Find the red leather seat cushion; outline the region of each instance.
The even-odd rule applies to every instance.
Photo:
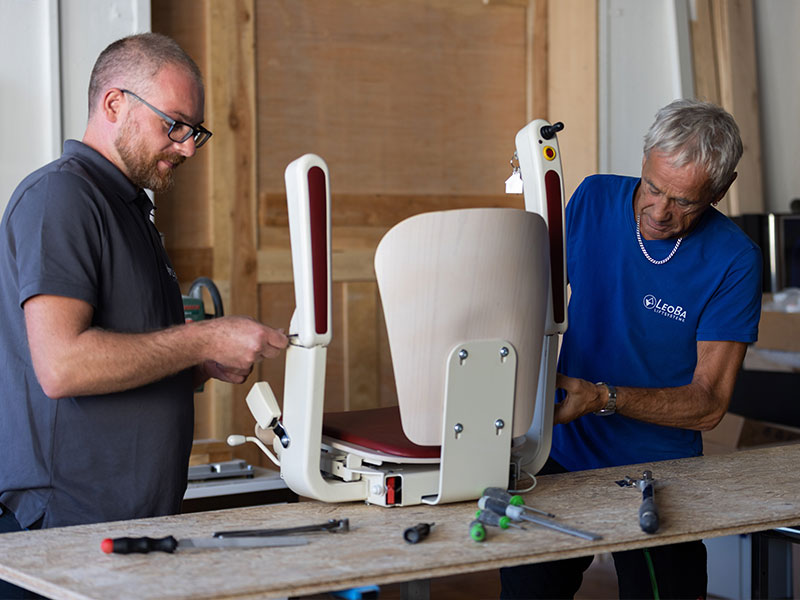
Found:
[[[361,446],[395,456],[415,458],[440,458],[440,446],[423,446],[415,444],[406,437],[402,429],[399,406],[381,408],[331,413],[325,413],[323,419],[323,434],[329,437]]]

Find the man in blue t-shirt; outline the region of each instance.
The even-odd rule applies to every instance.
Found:
[[[563,472],[702,455],[702,432],[714,428],[725,414],[748,343],[756,341],[761,301],[760,250],[734,223],[715,209],[737,176],[735,170],[743,149],[734,118],[714,104],[679,99],[660,110],[645,138],[641,178],[601,175],[586,178],[573,195],[566,209],[567,269],[571,290],[568,330],[564,336],[560,358],[551,456],[542,472]],[[613,554],[622,598],[668,597],[673,598],[701,598],[706,596],[706,552],[702,541]],[[573,598],[593,557],[502,569],[503,598]]]

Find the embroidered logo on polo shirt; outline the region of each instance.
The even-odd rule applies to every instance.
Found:
[[[680,306],[670,304],[651,294],[647,294],[643,299],[643,304],[646,309],[651,310],[655,313],[665,317],[679,321],[684,322],[687,316],[687,310]]]

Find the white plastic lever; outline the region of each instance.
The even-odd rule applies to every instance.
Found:
[[[285,179],[291,243],[296,309],[290,324],[290,331],[297,336],[292,344],[305,347],[327,346],[331,339],[331,238],[330,187],[327,165],[321,157],[313,154],[306,154],[290,163],[285,170]]]
[[[265,453],[276,466],[280,467],[280,462],[275,456],[257,437],[251,436],[247,436],[236,434],[230,434],[226,441],[229,446],[238,446],[248,442],[253,442]]]
[[[262,429],[273,429],[281,415],[281,410],[277,402],[274,394],[268,382],[261,381],[254,384],[246,398],[246,403],[257,423]]]

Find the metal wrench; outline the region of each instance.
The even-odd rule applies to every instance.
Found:
[[[212,535],[217,538],[232,537],[255,537],[278,536],[290,535],[302,533],[319,532],[344,533],[349,531],[349,519],[330,519],[325,523],[285,528],[245,530],[225,531],[216,532]]]

